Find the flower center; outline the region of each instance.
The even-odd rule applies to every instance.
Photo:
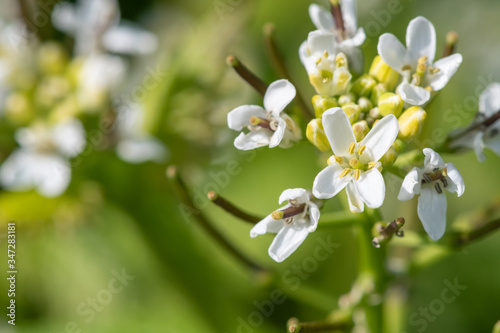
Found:
[[[406,72],[406,77],[412,84],[417,86],[421,86],[427,73],[432,74],[430,75],[440,72],[439,68],[430,67],[428,64],[428,56],[423,56],[418,59],[417,66],[414,73],[412,67],[408,64],[404,65],[402,68],[403,71]],[[428,86],[424,88],[432,92],[432,87]]]
[[[289,200],[290,207],[281,210],[277,210],[273,212],[271,216],[275,220],[283,220],[284,225],[289,225],[293,224],[298,216],[305,217],[308,213],[308,205],[305,203],[300,203],[295,199],[291,199],[293,200]]]
[[[436,191],[439,194],[443,193],[443,191],[441,187],[441,184],[445,189],[448,185],[448,180],[447,169],[446,167],[442,169],[436,168],[435,168],[432,172],[426,173],[422,176],[422,178],[421,182],[422,186],[433,186]]]
[[[373,168],[381,168],[381,163],[374,161],[370,161],[367,163],[363,163],[361,157],[364,153],[366,149],[365,145],[358,146],[358,144],[353,142],[350,146],[348,150],[349,155],[344,157],[340,156],[333,156],[328,160],[328,164],[336,163],[345,169],[343,171],[339,176],[339,178],[343,178],[347,176],[352,173],[355,180],[359,180],[361,172],[369,170]]]
[[[258,128],[264,128],[269,130],[273,132],[277,130],[279,124],[278,120],[276,120],[272,114],[272,112],[268,112],[267,117],[267,119],[262,118],[255,116],[251,116],[249,120],[250,125],[249,128],[250,130],[254,130]]]

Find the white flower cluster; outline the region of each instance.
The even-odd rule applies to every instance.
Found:
[[[315,178],[311,190],[299,188],[284,190],[278,203],[289,202],[256,224],[250,233],[251,237],[267,233],[278,233],[269,249],[271,258],[279,262],[285,259],[317,228],[323,200],[332,198],[345,188],[351,213],[361,213],[367,207],[374,209],[381,207],[385,198],[384,168],[396,168],[398,156],[412,146],[406,145],[421,133],[427,114],[425,110],[437,92],[444,88],[462,62],[462,55],[449,51],[443,58],[436,60],[436,33],[433,24],[423,17],[417,17],[409,23],[406,34],[406,47],[392,34],[383,34],[378,41],[378,54],[367,73],[363,74],[363,56],[360,48],[365,39],[364,30],[357,27],[355,0],[332,1],[331,12],[313,3],[309,8],[309,14],[317,30],[310,33],[299,49],[300,59],[317,94],[311,99],[316,118],[309,122],[305,137],[322,152],[332,152],[328,164]],[[245,105],[236,108],[227,114],[229,128],[241,132],[234,142],[235,147],[242,150],[255,149],[263,146],[288,148],[303,138],[299,124],[288,115],[287,107],[296,95],[296,88],[286,80],[279,80],[270,84],[264,96],[264,108],[254,105]],[[419,195],[417,212],[425,230],[433,241],[443,237],[446,224],[446,190],[461,196],[465,188],[462,176],[452,163],[445,163],[437,151],[426,147],[423,152],[408,151],[414,155],[422,154],[423,165],[404,165],[413,167],[403,180],[398,199],[404,201]],[[454,139],[444,151],[449,152],[453,149],[474,148],[480,160],[484,159],[483,148],[488,147],[500,155],[499,115],[500,105],[500,84],[493,84],[481,96],[479,113],[471,127],[449,137]]]

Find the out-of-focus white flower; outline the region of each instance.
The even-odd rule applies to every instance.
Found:
[[[462,56],[459,54],[453,54],[434,62],[436,47],[436,34],[435,29],[431,22],[423,17],[418,17],[409,22],[406,34],[406,49],[401,43],[393,34],[387,33],[381,35],[378,44],[378,52],[384,62],[403,76],[403,81],[399,86],[397,90],[403,100],[410,105],[422,105],[428,102],[431,96],[431,92],[438,91],[445,87],[448,82],[455,73],[462,62]]]
[[[366,36],[363,28],[358,29],[357,25],[356,0],[340,0],[340,5],[344,27],[344,31],[339,31],[336,27],[336,23],[331,12],[316,4],[309,5],[309,14],[314,25],[319,30],[332,33],[332,37],[335,42],[337,52],[343,52],[347,57],[350,65],[354,72],[362,74],[364,65],[363,54],[360,47],[365,40]]]
[[[463,179],[460,173],[452,163],[445,164],[440,155],[429,148],[425,148],[423,151],[425,155],[424,167],[420,168],[414,167],[405,177],[397,199],[404,201],[410,200],[416,194],[420,195],[418,199],[418,208],[417,212],[425,230],[433,240],[438,240],[443,236],[446,226],[446,217],[447,203],[443,188],[452,193],[457,193],[458,197],[464,193],[465,187]]]
[[[64,32],[74,37],[76,43],[74,52],[78,55],[87,55],[104,50],[117,53],[132,54],[147,54],[153,52],[157,47],[158,42],[155,35],[138,27],[132,23],[120,23],[120,9],[116,0],[79,0],[76,5],[68,2],[58,3],[54,8],[52,15],[52,21],[55,27]]]
[[[17,130],[15,136],[20,146],[6,160],[0,168],[0,181],[6,189],[14,191],[25,191],[34,188],[42,195],[48,197],[56,197],[63,193],[69,184],[71,177],[71,168],[68,159],[76,156],[81,153],[85,146],[85,134],[82,124],[77,119],[70,119],[52,126],[45,124],[37,123],[27,128],[21,128]]]
[[[272,148],[278,146],[285,148],[292,146],[293,143],[301,139],[301,135],[300,128],[289,116],[282,112],[288,104],[292,101],[296,94],[295,88],[288,80],[279,80],[270,84],[264,96],[264,108],[256,105],[244,105],[236,108],[229,112],[227,118],[229,128],[238,131],[248,128],[250,132],[246,133],[242,132],[234,141],[235,147],[242,150],[248,150],[266,146]]]
[[[300,188],[288,189],[283,192],[279,199],[279,205],[288,200],[287,205],[269,215],[255,225],[250,232],[250,236],[253,238],[266,233],[277,233],[268,251],[271,258],[277,262],[281,262],[290,256],[300,245],[310,233],[315,231],[317,227],[320,215],[320,211],[318,206],[321,202],[312,198],[310,191]]]
[[[336,53],[335,40],[330,32],[320,31],[314,31],[309,33],[307,41],[303,42],[299,49],[299,55],[302,63],[305,67],[308,74],[310,82],[316,90],[319,95],[334,96],[344,93],[352,77],[348,69],[348,65],[346,57],[343,53]]]
[[[325,133],[335,155],[329,159],[329,165],[316,176],[313,186],[313,195],[318,198],[325,199],[333,197],[346,187],[351,212],[359,213],[364,211],[364,204],[371,208],[377,208],[382,205],[385,197],[385,186],[384,179],[379,169],[382,165],[379,161],[392,145],[398,134],[398,122],[395,116],[391,114],[381,119],[358,144],[348,118],[344,111],[338,107],[327,110],[323,115],[322,121]]]
[[[118,156],[123,160],[130,163],[142,163],[148,161],[154,161],[159,163],[164,162],[168,157],[169,153],[167,147],[159,140],[152,136],[145,133],[142,128],[143,122],[143,110],[139,104],[125,105],[119,106],[116,110],[118,115],[116,121],[116,129],[118,137],[118,143],[116,149]]]
[[[474,149],[478,159],[481,163],[487,159],[484,153],[485,147],[490,149],[500,156],[500,121],[499,117],[500,111],[500,83],[491,83],[480,96],[479,103],[479,111],[470,127],[465,130],[465,132],[461,131],[456,133],[457,139],[452,140],[450,144],[450,148],[463,148]]]

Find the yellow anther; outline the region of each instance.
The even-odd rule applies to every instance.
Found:
[[[424,88],[426,90],[430,92],[434,91],[433,90],[431,86],[428,86]]]
[[[325,58],[328,58],[329,56],[329,55],[328,51],[325,50],[323,54],[324,59]]]
[[[347,168],[346,169],[345,168],[341,174],[340,174],[339,178],[343,178],[347,176],[352,170],[353,169]]]
[[[341,54],[337,55],[335,59],[335,63],[337,67],[342,67],[346,66],[346,62],[345,58],[341,55],[339,55]]]
[[[316,61],[316,65],[319,65],[321,63],[322,59],[323,58],[318,58]]]
[[[348,149],[348,153],[351,155],[354,154],[355,149],[356,145],[354,142],[352,142]]]
[[[412,67],[410,65],[406,64],[407,65],[402,66],[401,70],[404,71],[411,71],[412,69]]]
[[[428,59],[428,57],[427,56],[423,56],[418,59],[418,64],[423,64],[425,65]]]
[[[368,164],[368,168],[371,169],[377,166],[378,162],[372,161],[371,160]]]
[[[343,162],[343,158],[339,156],[333,156],[336,163],[337,162],[338,164],[342,164]]]
[[[356,181],[359,180],[360,175],[360,171],[361,170],[358,169],[354,170],[354,177]]]
[[[358,155],[362,155],[366,148],[366,145],[361,145],[363,146],[359,147],[358,151]]]
[[[438,68],[433,67],[429,67],[429,70],[430,74],[435,74],[440,72],[440,69]]]

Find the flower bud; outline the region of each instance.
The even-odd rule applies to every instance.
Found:
[[[7,96],[5,103],[5,116],[9,121],[18,126],[28,125],[35,117],[35,111],[32,105],[29,98],[24,94],[18,92],[14,92]]]
[[[387,92],[388,92],[386,85],[382,83],[379,83],[374,87],[370,96],[370,100],[371,100],[373,104],[377,105],[378,104],[378,100],[380,97],[382,95]]]
[[[53,75],[62,74],[66,67],[68,63],[68,57],[62,45],[56,42],[48,42],[41,45],[38,55],[38,64],[42,73],[49,75]]]
[[[386,85],[387,89],[392,91],[396,85],[398,81],[399,77],[399,73],[394,70],[383,61],[380,56],[377,55],[374,59],[370,68],[369,74],[376,79],[379,83],[383,83]]]
[[[394,93],[385,93],[379,97],[378,102],[378,106],[380,115],[385,116],[393,113],[396,117],[399,117],[402,111],[404,103],[400,96]]]
[[[357,122],[352,125],[353,132],[357,142],[360,142],[368,133],[370,129],[366,121],[362,120]]]
[[[369,75],[365,74],[360,77],[354,82],[352,87],[351,90],[359,96],[362,97],[360,96],[369,97],[373,89],[377,84],[376,80],[372,77]]]
[[[334,107],[338,107],[339,105],[336,99],[335,98],[321,95],[314,95],[312,99],[313,108],[314,108],[315,115],[317,118],[321,118],[323,113],[327,110]]]
[[[356,97],[355,95],[351,93],[347,93],[347,94],[339,96],[338,101],[338,102],[341,107],[345,105],[355,103],[356,99]]]
[[[325,133],[324,130],[321,119],[317,118],[310,121],[308,124],[306,131],[306,136],[310,142],[314,145],[320,150],[324,152],[330,150],[330,145]]]
[[[399,153],[398,155],[399,148],[394,142],[393,144],[388,150],[382,157],[380,161],[381,162],[383,167],[387,167],[392,166],[398,157]]]
[[[351,124],[355,122],[358,118],[361,112],[361,108],[359,105],[353,103],[342,106],[342,108],[348,117]]]
[[[399,129],[399,133],[398,137],[404,141],[410,141],[414,139],[422,130],[426,117],[426,113],[421,107],[417,106],[413,106],[404,111],[402,115],[398,118]]]
[[[359,98],[357,103],[360,107],[362,112],[369,112],[370,109],[373,108],[373,104],[369,99],[365,97],[360,97],[362,98]]]

